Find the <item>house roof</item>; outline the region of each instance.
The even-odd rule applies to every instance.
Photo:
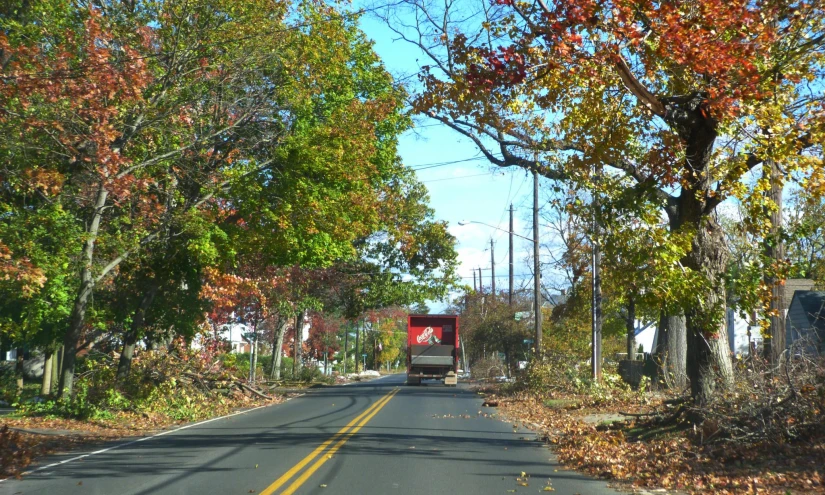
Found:
[[[825,291],[796,290],[793,300],[798,302],[807,321],[795,321],[791,323],[798,328],[810,328],[825,329]],[[799,312],[795,311],[788,314],[799,319]]]
[[[785,289],[781,309],[787,310],[790,307],[795,291],[811,291],[814,287],[815,284],[813,280],[807,279],[787,279],[785,282]]]
[[[550,294],[544,296],[544,302],[541,306],[548,307],[554,307],[563,304],[567,301],[567,295],[563,294]]]

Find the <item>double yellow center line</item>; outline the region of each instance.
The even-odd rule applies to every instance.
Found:
[[[284,474],[273,483],[260,493],[263,495],[272,495],[318,456],[324,454],[307,469],[280,494],[285,495],[291,495],[329,459],[355,434],[373,418],[392,398],[400,390],[396,388],[384,396],[377,402],[363,412]]]

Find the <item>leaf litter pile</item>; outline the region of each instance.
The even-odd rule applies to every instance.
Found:
[[[661,428],[644,420],[652,409],[674,407],[661,397],[656,404],[615,396],[607,400],[579,394],[556,394],[552,400],[524,391],[514,392],[501,387],[487,388],[486,401],[496,402],[503,417],[540,432],[545,441],[551,444],[559,459],[565,466],[602,478],[630,484],[636,487],[674,489],[689,493],[717,493],[721,494],[758,493],[772,494],[801,493],[825,493],[825,440],[821,437],[781,443],[762,440],[753,442],[737,441],[702,442],[702,426],[677,425]],[[599,421],[599,418],[614,418],[622,412],[637,410],[639,415],[627,416],[625,420]]]

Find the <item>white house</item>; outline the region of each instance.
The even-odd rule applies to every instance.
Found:
[[[249,353],[251,349],[251,343],[243,337],[252,331],[250,327],[241,323],[230,323],[222,326],[218,333],[218,337],[227,341],[231,347],[231,352],[238,353]]]
[[[750,348],[757,349],[761,348],[763,339],[761,329],[758,325],[751,325],[747,319],[742,318],[738,311],[728,308],[726,312],[726,325],[730,349],[734,356],[745,356],[750,354]]]
[[[758,352],[761,350],[763,338],[761,327],[757,325],[750,325],[747,319],[742,318],[738,312],[728,308],[726,324],[731,352],[736,356],[749,355],[750,346]],[[795,294],[810,292],[814,285],[814,281],[807,279],[789,279],[785,281],[784,296],[779,308],[785,318],[786,324],[786,345],[791,345],[794,340],[787,329],[789,321],[798,316],[788,313]]]

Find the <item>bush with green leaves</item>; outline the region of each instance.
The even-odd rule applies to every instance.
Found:
[[[21,411],[25,414],[85,419],[112,419],[123,413],[135,413],[166,417],[178,421],[193,421],[210,416],[216,408],[227,404],[226,390],[208,389],[196,377],[209,375],[210,379],[230,383],[243,377],[238,374],[237,355],[222,355],[213,360],[203,358],[203,354],[180,347],[172,351],[163,350],[138,352],[134,357],[128,380],[116,381],[117,362],[110,355],[94,353],[79,360],[75,392],[70,399],[22,404]]]
[[[16,379],[13,372],[10,372],[0,369],[0,400],[4,401],[10,404],[16,402],[19,392],[17,385]]]

